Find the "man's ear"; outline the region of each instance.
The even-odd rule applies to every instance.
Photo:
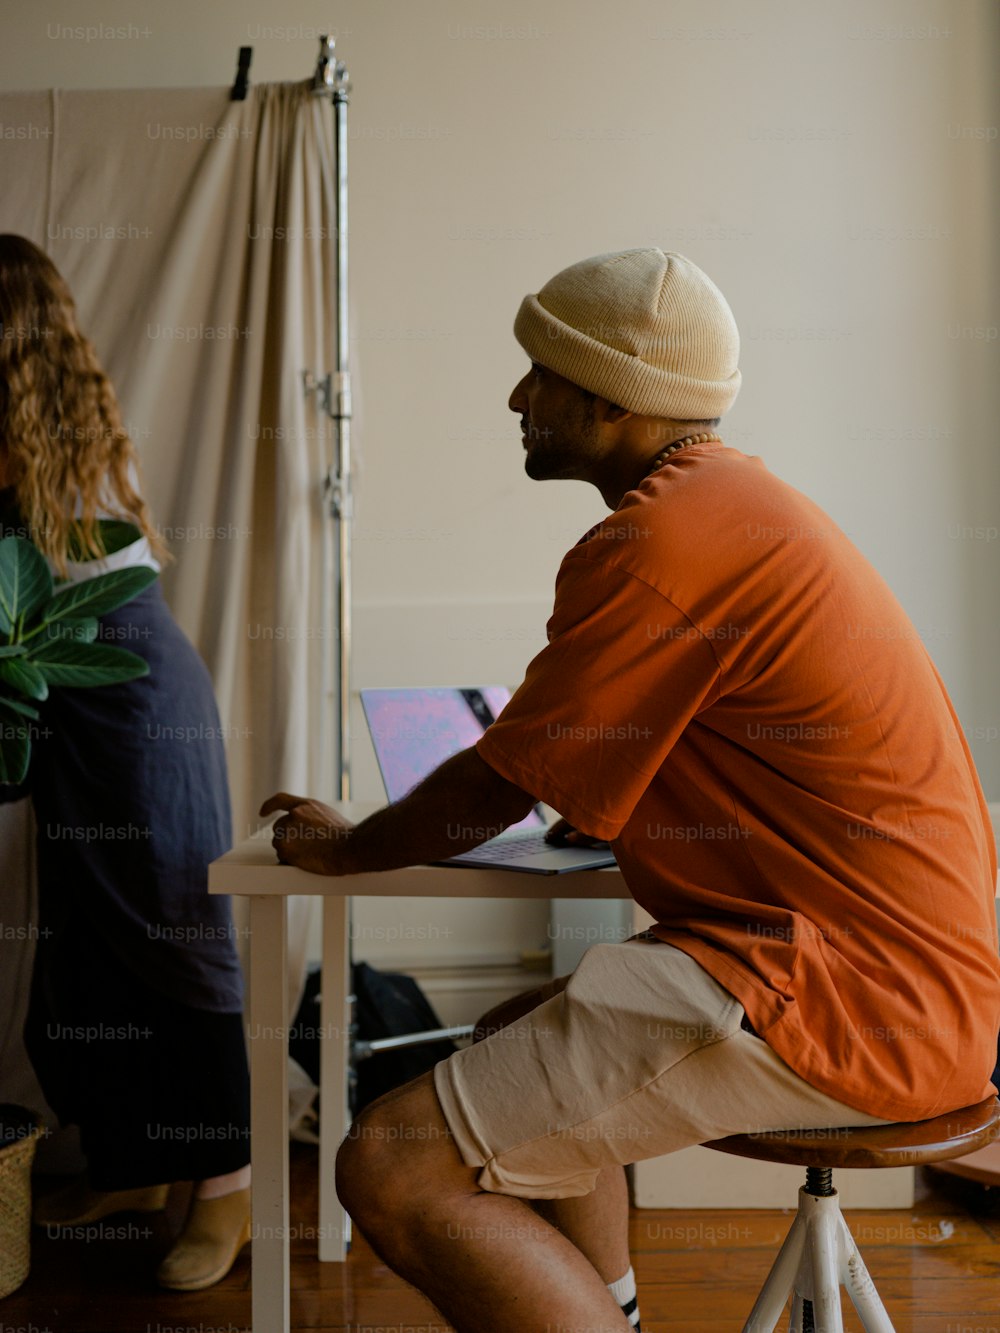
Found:
[[[609,424],[618,424],[634,415],[633,412],[607,400],[599,398],[596,401],[599,406],[599,415],[603,421]]]

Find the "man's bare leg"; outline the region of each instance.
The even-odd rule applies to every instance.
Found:
[[[555,1227],[583,1253],[607,1284],[617,1281],[627,1273],[631,1265],[628,1241],[628,1191],[624,1167],[609,1167],[600,1172],[596,1189],[586,1196],[548,1201],[532,1201],[532,1205],[539,1215]]]
[[[550,1333],[555,1326],[565,1333],[630,1333],[630,1326],[600,1275],[575,1245],[522,1200],[482,1191],[453,1144],[429,1074],[380,1099],[364,1112],[341,1147],[337,1165],[337,1189],[342,1202],[385,1262],[430,1299],[460,1333]]]

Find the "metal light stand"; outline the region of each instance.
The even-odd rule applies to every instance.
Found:
[[[336,357],[334,374],[303,372],[306,392],[317,391],[319,408],[334,425],[333,451],[321,488],[327,517],[323,540],[325,626],[323,676],[330,683],[322,698],[323,740],[335,755],[335,791],[340,800],[351,799],[350,762],[351,528],[352,520],[348,287],[347,105],[350,88],[346,67],[335,58],[335,38],[323,35],[311,85],[312,95],[332,99],[336,153],[336,184],[335,209],[336,248],[332,274],[332,301],[336,314]],[[320,1057],[320,1105],[346,1095],[333,1070],[352,1067],[352,999],[342,1007],[322,1003],[324,1033]],[[324,903],[321,990],[338,997],[351,988],[350,903]],[[350,1242],[350,1220],[339,1211],[333,1185],[336,1144],[320,1131],[320,1261],[343,1261]],[[334,1121],[345,1123],[346,1103],[334,1112]],[[329,631],[336,625],[336,649],[331,652]],[[332,712],[335,716],[334,737],[326,733]]]
[[[334,427],[333,459],[323,483],[324,498],[333,528],[336,553],[335,593],[331,599],[336,601],[337,645],[334,693],[337,701],[336,770],[337,793],[340,800],[351,799],[350,716],[351,612],[351,549],[353,510],[351,479],[351,386],[349,364],[348,236],[348,152],[347,109],[351,87],[346,66],[335,58],[335,38],[321,35],[319,56],[312,82],[313,94],[332,97],[336,146],[336,247],[333,277],[333,300],[337,314],[336,369],[319,383],[306,371],[306,389],[320,390],[320,409],[326,412]]]
[[[337,160],[336,221],[337,240],[333,298],[337,313],[336,370],[320,380],[310,372],[304,372],[305,390],[319,392],[319,405],[334,425],[333,461],[324,480],[324,495],[333,530],[336,555],[329,580],[336,583],[338,646],[335,688],[338,721],[336,742],[338,795],[342,801],[351,799],[350,726],[351,594],[351,545],[353,510],[351,483],[351,385],[349,363],[348,236],[348,148],[347,111],[351,87],[346,66],[335,56],[335,38],[320,36],[320,51],[312,82],[313,95],[332,97]],[[349,997],[352,1009],[349,1027],[349,1076],[353,1085],[355,1064],[381,1051],[471,1035],[473,1026],[451,1027],[368,1042],[357,1039],[353,996]]]

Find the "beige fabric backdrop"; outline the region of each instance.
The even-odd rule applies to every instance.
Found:
[[[303,83],[252,87],[245,102],[230,102],[227,89],[0,94],[0,229],[24,234],[50,253],[75,293],[81,320],[113,380],[141,460],[145,494],[177,560],[163,573],[167,599],[212,672],[226,738],[237,840],[253,831],[259,802],[274,790],[332,792],[332,739],[322,706],[327,640],[323,613],[321,480],[329,447],[325,419],[303,391],[303,370],[327,371],[333,362],[334,315],[329,300],[334,238],[334,149],[330,100],[313,97]],[[3,921],[16,927],[30,910],[30,841],[10,811],[3,824]],[[26,960],[12,951],[31,948],[30,929],[19,942],[6,937],[0,1010],[22,1007]],[[306,934],[317,899],[291,902],[292,996],[294,1005],[304,971]],[[0,1070],[10,1067],[10,1054],[0,1045]],[[240,926],[247,920],[241,904],[233,903]]]

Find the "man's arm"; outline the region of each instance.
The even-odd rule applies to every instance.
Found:
[[[446,761],[400,801],[383,808],[354,827],[329,807],[316,801],[279,792],[263,804],[261,816],[280,810],[288,811],[274,825],[274,847],[281,861],[314,873],[338,876],[390,869],[444,859],[477,846],[527,816],[536,799],[501,776],[470,747]]]

